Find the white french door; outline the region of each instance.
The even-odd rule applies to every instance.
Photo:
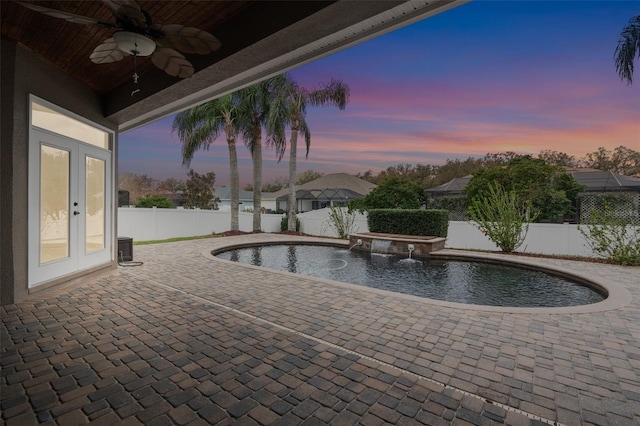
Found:
[[[111,152],[62,135],[32,127],[30,134],[29,193],[29,287],[79,271],[112,261],[112,228]]]

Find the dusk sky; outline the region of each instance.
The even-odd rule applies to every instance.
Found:
[[[613,56],[620,32],[632,16],[640,15],[640,1],[475,1],[290,71],[298,82],[309,89],[333,78],[343,80],[352,90],[349,103],[344,111],[329,107],[307,109],[307,119],[311,132],[311,148],[308,159],[304,159],[304,149],[298,151],[298,173],[311,169],[325,173],[378,171],[400,163],[442,164],[447,159],[480,157],[489,152],[515,151],[535,155],[546,148],[581,157],[601,146],[611,149],[621,145],[640,151],[640,62],[636,60],[635,84],[629,86],[621,81],[615,70]],[[171,131],[173,115],[121,135],[119,146],[120,173],[131,172],[163,180],[170,177],[186,179],[186,170],[182,165],[179,139]],[[222,136],[209,150],[197,152],[190,166],[199,173],[216,172],[216,185],[227,185],[229,173],[227,143]],[[275,151],[263,149],[263,183],[288,174],[288,151],[280,163],[276,162]],[[241,186],[251,182],[252,170],[249,152],[240,141],[238,147]]]

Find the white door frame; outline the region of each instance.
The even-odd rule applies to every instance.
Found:
[[[28,226],[28,287],[30,288],[70,274],[113,261],[114,228],[113,161],[113,151],[100,148],[66,136],[30,125],[29,139]],[[40,259],[40,237],[41,163],[41,148],[44,145],[69,152],[69,169],[68,243],[69,250],[68,257],[43,263]],[[86,214],[86,166],[87,156],[104,161],[105,166],[104,243],[104,248],[89,252],[85,250],[87,227]],[[30,112],[32,101],[104,131],[110,134],[110,143],[113,144],[113,132],[32,95],[29,104]],[[74,211],[78,212],[75,216]]]

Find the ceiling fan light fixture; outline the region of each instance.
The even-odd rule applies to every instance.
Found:
[[[156,43],[151,39],[143,35],[134,32],[124,31],[119,31],[113,34],[113,38],[118,47],[118,49],[128,54],[139,56],[148,56],[152,54],[156,47]]]

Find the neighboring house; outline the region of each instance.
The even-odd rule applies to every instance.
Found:
[[[625,176],[614,172],[583,168],[568,168],[567,173],[571,174],[578,183],[585,186],[585,192],[640,192],[640,177]]]
[[[593,212],[606,208],[617,217],[630,223],[640,221],[640,178],[621,175],[615,172],[575,168],[577,169],[567,169],[568,173],[572,175],[578,183],[585,186],[585,190],[578,195],[579,217],[579,223],[587,223]],[[609,205],[605,206],[602,196],[609,193]]]
[[[462,192],[473,176],[474,175],[468,175],[460,178],[455,178],[450,181],[446,183],[433,188],[426,189],[427,194],[431,196],[460,195]]]
[[[621,196],[625,195],[629,197],[631,201],[630,208],[625,208],[625,212],[620,212],[620,215],[632,219],[637,219],[640,214],[637,210],[640,203],[640,178],[636,177],[621,175],[615,172],[584,168],[566,168],[567,173],[574,177],[577,183],[585,187],[582,193],[579,194],[579,221],[583,222],[589,211],[598,205],[596,199],[599,194],[611,193]],[[461,178],[455,178],[445,184],[432,188],[426,190],[429,196],[434,197],[462,194],[464,189],[473,176],[469,175]]]
[[[345,173],[338,173],[325,175],[317,179],[301,185],[296,185],[296,190],[297,212],[305,212],[333,206],[343,206],[347,205],[350,199],[361,198],[365,196],[374,189],[376,185],[367,181]],[[277,210],[288,211],[289,188],[285,188],[272,194],[272,196],[275,200]]]
[[[640,192],[640,178],[636,177],[621,175],[615,172],[584,168],[566,168],[567,173],[573,176],[577,182],[585,187],[584,192]],[[456,195],[463,193],[462,192],[473,176],[469,175],[461,178],[455,178],[448,182],[439,186],[425,190],[431,196]]]
[[[222,211],[230,211],[231,207],[231,194],[230,187],[226,186],[216,186],[214,194],[220,200],[218,203],[218,209]],[[253,191],[246,191],[241,189],[239,192],[239,203],[240,201],[239,211],[243,212],[246,211],[253,211]],[[261,205],[265,210],[267,212],[276,211],[276,204],[272,193],[263,192]]]

